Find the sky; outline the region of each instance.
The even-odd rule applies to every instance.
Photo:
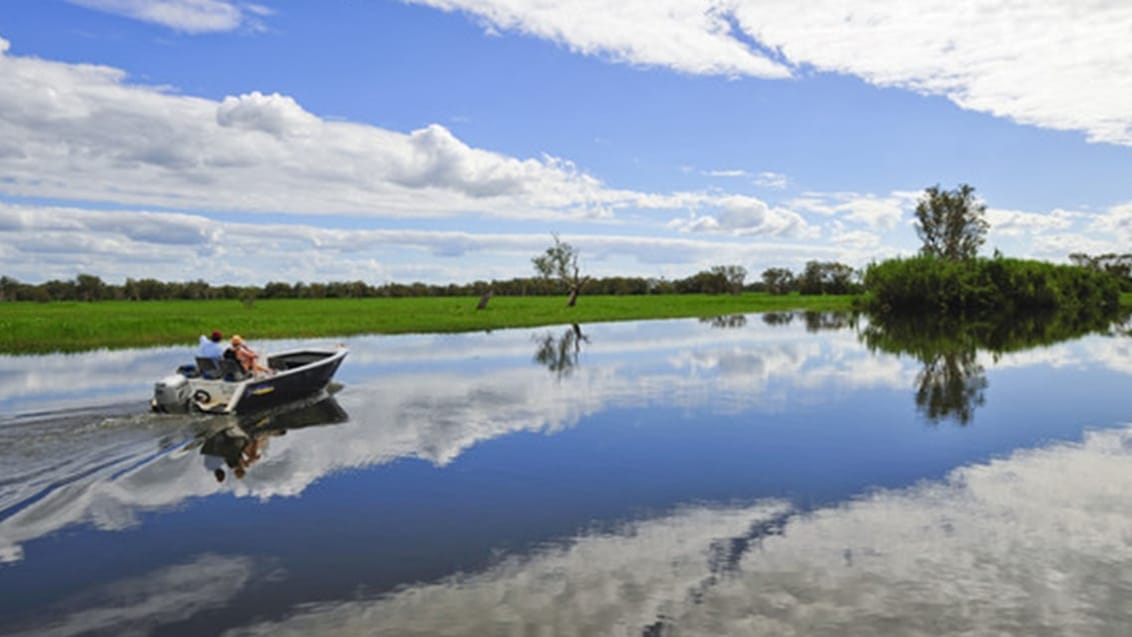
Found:
[[[535,275],[531,262],[558,238],[578,248],[583,273],[593,276],[687,277],[716,265],[742,265],[753,279],[772,266],[800,271],[811,259],[859,267],[919,250],[913,210],[925,187],[972,185],[986,205],[990,226],[983,252],[1066,263],[1070,253],[1128,252],[1132,226],[1132,3],[1096,0],[971,1],[967,0],[625,0],[618,2],[527,0],[6,0],[0,8],[0,274],[33,283],[90,273],[115,284],[133,278],[242,284],[330,281],[457,283]]]

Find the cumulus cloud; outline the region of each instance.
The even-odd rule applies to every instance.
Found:
[[[257,92],[237,97],[227,96],[218,106],[216,116],[217,122],[221,127],[248,130],[258,130],[279,137],[288,135],[307,134],[315,128],[319,122],[317,118],[303,109],[290,97],[277,94],[265,95]]]
[[[454,215],[472,211],[504,217],[581,218],[608,215],[613,208],[627,206],[645,194],[610,189],[564,160],[552,157],[520,159],[468,146],[443,127],[435,124],[407,134],[365,125],[325,120],[305,110],[290,96],[255,92],[214,101],[176,95],[157,88],[129,84],[123,71],[103,66],[67,64],[0,54],[0,165],[6,194],[185,208],[386,216]]]
[[[177,95],[155,88],[130,84],[122,71],[108,67],[57,63],[31,58],[0,55],[0,164],[6,194],[176,208],[391,217],[454,216],[470,212],[499,217],[549,220],[609,218],[620,209],[714,209],[724,230],[804,238],[811,235],[801,218],[748,197],[695,193],[660,194],[611,188],[564,159],[551,156],[517,158],[469,146],[440,124],[432,124],[406,134],[368,125],[325,120],[306,110],[290,96],[255,92],[214,101]]]
[[[897,87],[944,97],[964,108],[1050,129],[1082,131],[1092,141],[1132,145],[1132,113],[1125,107],[1132,99],[1132,39],[1132,6],[1122,3],[1055,0],[1039,3],[988,3],[975,1],[925,0],[911,5],[879,0],[846,3],[840,0],[817,0],[800,4],[789,0],[679,0],[619,2],[548,3],[531,0],[412,0],[419,4],[474,14],[496,30],[512,30],[552,40],[583,54],[599,54],[626,63],[664,66],[689,73],[779,78],[813,69],[857,76],[878,86]],[[761,51],[774,51],[772,60]]]
[[[716,209],[709,214],[693,212],[688,218],[673,219],[668,227],[685,232],[715,232],[736,235],[786,236],[807,239],[818,237],[821,230],[810,224],[799,214],[785,208],[773,207],[756,198],[740,195],[708,196],[686,195],[683,200],[686,206],[702,209],[705,205]]]
[[[841,219],[858,223],[872,228],[891,229],[898,224],[906,212],[914,207],[918,193],[895,191],[886,196],[854,193],[807,193],[786,203],[799,210],[826,216],[835,216]]]
[[[246,12],[261,16],[270,14],[270,10],[261,5],[243,5],[227,0],[66,0],[73,4],[171,28],[178,31],[193,34],[234,30],[248,23]]]

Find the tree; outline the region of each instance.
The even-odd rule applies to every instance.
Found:
[[[711,272],[722,277],[725,282],[726,288],[730,294],[738,294],[742,291],[745,279],[747,275],[747,271],[743,266],[737,265],[729,265],[725,266],[712,266]]]
[[[826,265],[826,292],[834,294],[847,294],[854,293],[857,286],[854,280],[857,278],[857,273],[852,267],[845,264],[834,262],[824,264]]]
[[[76,295],[79,300],[90,302],[101,300],[105,284],[98,276],[86,274],[79,274],[75,280],[75,285]]]
[[[574,307],[582,287],[590,278],[580,276],[578,263],[579,251],[569,243],[561,242],[557,234],[553,234],[554,245],[548,248],[542,256],[532,258],[532,262],[537,272],[546,280],[556,279],[568,287],[569,291],[568,307]]]
[[[851,266],[836,262],[828,262],[808,261],[804,270],[797,280],[797,286],[801,294],[808,295],[835,294],[848,294],[856,292],[858,287],[854,282],[855,272]]]
[[[0,276],[0,301],[13,301],[18,299],[18,293],[19,283],[16,279],[5,276]]]
[[[956,190],[944,191],[937,185],[927,188],[917,204],[915,212],[917,220],[916,230],[923,243],[922,254],[952,261],[968,260],[975,257],[979,248],[984,242],[989,225],[985,218],[986,206],[974,196],[974,187],[962,183]]]
[[[770,268],[762,272],[762,277],[766,290],[770,294],[776,295],[789,294],[796,286],[794,273],[786,268]]]
[[[704,270],[684,279],[679,279],[673,282],[675,291],[680,294],[690,294],[694,293],[709,294],[724,294],[728,288],[728,283],[726,277],[717,267],[710,270]]]

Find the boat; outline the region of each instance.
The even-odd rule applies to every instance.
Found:
[[[151,405],[153,411],[171,413],[201,412],[211,414],[247,414],[263,411],[317,394],[327,387],[348,352],[346,348],[340,346],[335,348],[303,348],[285,351],[269,356],[266,363],[271,373],[246,373],[237,361],[229,359],[196,358],[196,364],[183,365],[173,374],[157,381]]]

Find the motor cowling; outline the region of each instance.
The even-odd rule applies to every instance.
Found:
[[[175,374],[166,377],[155,383],[152,406],[155,411],[171,413],[184,413],[189,411],[190,387],[187,378],[181,374]]]

